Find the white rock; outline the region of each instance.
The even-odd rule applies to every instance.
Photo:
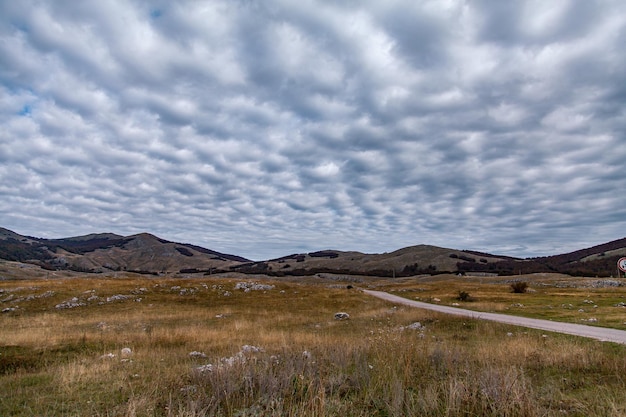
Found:
[[[208,373],[212,372],[214,368],[212,364],[208,364],[200,366],[199,366],[195,368],[196,370],[197,371],[201,373]]]
[[[248,354],[251,353],[255,353],[264,352],[264,349],[260,347],[249,345],[243,345],[240,352]]]
[[[351,317],[350,316],[348,313],[344,312],[338,312],[334,314],[335,321],[336,320],[347,320]]]

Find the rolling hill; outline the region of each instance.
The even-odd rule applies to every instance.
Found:
[[[331,250],[289,255],[279,258],[255,262],[239,256],[221,253],[190,244],[171,242],[147,233],[128,236],[104,233],[58,239],[46,239],[24,236],[7,229],[0,228],[0,259],[33,264],[49,270],[65,269],[83,272],[98,273],[109,271],[128,271],[152,274],[173,273],[199,273],[236,272],[277,276],[300,276],[324,273],[394,277],[447,273],[511,275],[544,272],[562,273],[577,276],[612,276],[616,274],[616,263],[619,258],[626,255],[626,238],[564,254],[526,259],[495,255],[468,250],[459,250],[426,245],[411,246],[388,253],[378,254]]]
[[[159,273],[178,272],[182,270],[222,270],[249,260],[238,256],[219,253],[193,245],[167,241],[147,233],[128,236],[105,233],[58,239],[45,239],[23,236],[7,229],[0,228],[0,257],[7,260],[36,264],[47,269],[66,269],[84,272],[125,271],[148,273]]]

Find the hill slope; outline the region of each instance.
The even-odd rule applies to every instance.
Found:
[[[12,261],[32,263],[47,269],[66,269],[87,272],[117,271],[121,270],[151,273],[226,271],[267,274],[276,276],[293,275],[297,276],[324,273],[394,277],[442,273],[484,273],[504,275],[551,272],[580,276],[611,276],[616,274],[616,263],[619,258],[626,255],[626,238],[569,253],[544,257],[521,259],[466,250],[459,250],[426,245],[407,247],[390,253],[376,254],[327,250],[303,254],[294,254],[271,260],[256,262],[234,255],[224,254],[193,245],[167,241],[147,233],[125,236],[108,233],[94,234],[61,239],[44,239],[24,236],[0,227],[0,258]]]
[[[521,260],[504,260],[490,265],[464,264],[459,266],[459,270],[464,272],[477,271],[492,271],[504,275],[544,272],[554,272],[577,276],[612,276],[617,275],[617,261],[622,257],[626,256],[626,237],[617,240],[568,253],[543,257],[530,258]]]
[[[237,271],[245,272],[266,273],[272,275],[310,275],[316,273],[331,273],[369,275],[391,277],[407,276],[458,271],[457,263],[474,262],[489,264],[505,260],[506,258],[487,254],[476,256],[463,251],[427,245],[419,245],[400,249],[391,253],[377,254],[366,254],[358,252],[346,252],[331,250],[327,250],[303,254],[295,254],[267,261],[244,264],[234,267]]]
[[[171,242],[159,238],[150,234],[144,233],[125,237],[109,233],[97,234],[59,239],[43,239],[23,236],[9,230],[0,228],[0,257],[7,260],[34,263],[48,269],[68,269],[87,272],[102,272],[108,270],[122,270],[151,273],[166,272],[178,272],[182,270],[191,270],[228,269],[230,266],[249,261],[239,256],[224,254],[193,245]]]

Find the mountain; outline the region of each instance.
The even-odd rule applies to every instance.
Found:
[[[221,253],[189,244],[171,242],[146,233],[129,236],[122,236],[109,233],[95,234],[59,239],[45,239],[23,236],[4,228],[0,228],[0,257],[6,260],[37,264],[46,269],[67,269],[86,272],[118,271],[122,270],[149,273],[171,272],[205,270],[228,270],[230,266],[250,261],[245,258]]]
[[[275,259],[254,262],[239,256],[220,253],[194,245],[167,241],[147,233],[128,236],[104,233],[58,239],[46,239],[24,236],[7,229],[0,228],[0,259],[35,264],[47,269],[66,269],[85,272],[132,271],[152,274],[182,272],[222,272],[231,271],[252,274],[263,274],[275,276],[299,276],[325,273],[395,277],[444,273],[487,274],[507,275],[546,272],[562,273],[577,276],[612,276],[616,274],[617,259],[626,255],[626,238],[560,255],[522,259],[467,250],[459,250],[426,245],[418,245],[400,249],[390,253],[376,254],[330,250],[290,255]]]

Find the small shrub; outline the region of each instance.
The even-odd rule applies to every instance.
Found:
[[[470,294],[464,291],[459,291],[459,294],[456,299],[460,301],[465,302],[474,301]]]
[[[514,293],[525,293],[528,287],[528,283],[524,281],[519,281],[511,284],[511,288]]]

